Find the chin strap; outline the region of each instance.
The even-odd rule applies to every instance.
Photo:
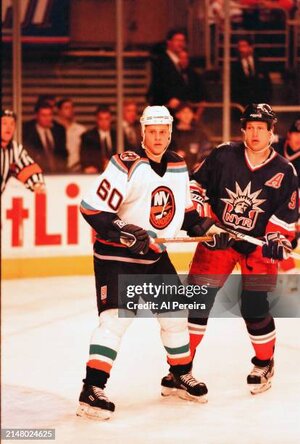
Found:
[[[247,144],[245,140],[244,143],[244,144],[246,148],[250,150],[250,151],[255,153],[259,153],[259,154],[264,152],[270,149],[270,147],[272,142],[270,139],[270,141],[266,147],[261,149],[262,150],[254,150],[250,147]]]

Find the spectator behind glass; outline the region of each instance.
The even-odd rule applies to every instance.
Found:
[[[50,94],[41,94],[43,95],[39,95],[37,100],[36,104],[40,103],[44,103],[46,102],[50,104],[54,111],[56,103],[56,97],[54,95]]]
[[[297,0],[242,0],[241,4],[245,7],[243,10],[243,25],[244,29],[254,30],[259,29],[264,30],[268,29],[272,30],[277,29],[284,29],[286,25],[285,20],[286,16],[283,12],[287,12],[287,17],[294,11]]]
[[[212,147],[208,141],[207,135],[201,126],[195,122],[195,115],[191,106],[186,103],[181,103],[177,109],[175,114],[177,122],[174,130],[171,148],[179,154],[186,161],[189,171],[192,171],[197,165],[200,162],[210,153]]]
[[[198,74],[195,70],[190,64],[190,60],[188,52],[186,50],[182,50],[178,55],[179,61],[179,65],[183,79],[185,84],[185,88],[182,93],[182,96],[185,96],[183,100],[194,103],[208,101],[207,89],[203,80],[202,76]],[[203,104],[199,103],[199,105],[196,112],[197,120],[200,120],[204,109]]]
[[[80,161],[80,153],[81,135],[87,130],[84,126],[80,124],[75,121],[74,107],[72,99],[68,98],[63,98],[56,103],[57,110],[58,114],[57,116],[57,120],[60,124],[64,126],[66,133],[66,146],[68,153],[67,167],[70,172],[77,172],[81,170]]]
[[[285,138],[279,138],[279,141],[277,143],[273,143],[274,149],[278,152],[290,162],[293,164],[297,172],[299,181],[299,189],[300,187],[300,115],[299,118],[294,121],[291,126]]]
[[[96,111],[96,125],[93,129],[89,130],[82,134],[81,139],[81,163],[83,172],[89,174],[95,174],[103,171],[111,156],[116,153],[116,134],[115,130],[111,128],[112,116],[109,107],[99,106]]]
[[[180,71],[179,60],[179,53],[186,48],[186,34],[181,30],[170,30],[166,39],[166,50],[161,54],[155,57],[152,64],[152,78],[147,97],[151,105],[165,105],[174,110],[184,98],[183,93],[185,89],[185,83]]]
[[[67,159],[66,140],[66,133],[63,126],[54,121],[53,116],[53,107],[47,102],[42,102],[38,101],[35,107],[35,118],[28,122],[25,122],[23,126],[23,143],[26,147],[29,153],[37,162],[45,173],[62,173],[67,171],[66,163]]]
[[[123,117],[124,139],[124,144],[125,150],[131,150],[135,151],[137,149],[141,146],[141,135],[140,124],[138,119],[137,110],[137,105],[135,101],[131,100],[126,100],[128,101],[124,101],[123,108]]]
[[[254,53],[254,50],[250,40],[243,38],[237,42],[238,61],[233,63],[231,70],[232,94],[232,101],[240,103],[244,105],[251,103],[271,102],[272,89],[271,82],[268,74]]]

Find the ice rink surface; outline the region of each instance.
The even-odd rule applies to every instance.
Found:
[[[191,443],[210,444],[298,444],[300,440],[300,319],[276,319],[278,337],[276,350],[275,373],[272,390],[256,396],[251,396],[246,385],[246,376],[251,368],[252,350],[242,318],[210,319],[206,336],[197,354],[194,365],[194,375],[207,383],[209,399],[207,404],[198,404],[174,398],[164,400],[160,395],[160,379],[167,372],[164,351],[160,341],[158,324],[155,319],[136,319],[125,334],[106,392],[117,408],[114,416],[109,422],[96,422],[75,416],[78,396],[81,389],[88,352],[90,333],[97,324],[97,317],[93,276],[14,280],[2,282],[2,428],[55,428],[56,440],[56,444],[123,443],[138,444],[147,443],[168,444]]]

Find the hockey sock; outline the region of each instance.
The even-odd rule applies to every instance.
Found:
[[[167,353],[167,360],[170,366],[173,366],[190,364],[192,360],[190,350],[189,337],[187,325],[187,318],[163,318],[157,317],[161,327],[161,339]]]
[[[170,365],[169,371],[173,374],[176,375],[182,375],[186,374],[191,371],[192,367],[192,363],[188,363],[190,364],[182,365]]]
[[[118,314],[117,310],[113,309],[101,313],[99,325],[94,331],[91,338],[89,354],[89,359],[87,363],[85,383],[103,388],[109,376],[111,368],[119,350],[121,339],[126,329],[133,319],[125,318],[118,318]]]
[[[274,320],[270,315],[263,319],[245,319],[246,324],[249,336],[253,347],[255,351],[255,355],[258,359],[263,361],[271,359],[274,353],[275,344],[276,340],[276,333]]]
[[[196,318],[188,318],[188,326],[190,341],[190,348],[192,357],[194,358],[196,351],[196,349],[202,340],[204,336],[206,330],[208,319]]]

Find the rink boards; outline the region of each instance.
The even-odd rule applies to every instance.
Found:
[[[94,234],[91,229],[81,216],[78,209],[81,199],[97,177],[93,175],[55,175],[46,177],[46,194],[36,196],[15,179],[10,180],[2,197],[1,214],[2,226],[1,265],[2,278],[6,279],[68,275],[85,275],[93,273],[92,254],[92,249]],[[177,270],[184,271],[188,269],[194,251],[196,247],[196,243],[168,244],[170,256]]]
[[[92,248],[94,235],[91,229],[81,216],[78,209],[81,199],[96,178],[96,176],[81,175],[46,176],[46,187],[47,191],[45,195],[35,195],[14,179],[10,180],[2,198],[1,214],[2,222],[2,236],[1,257],[2,277],[6,279],[66,275],[82,275],[91,274],[93,270],[92,259]],[[177,244],[167,248],[177,269],[186,270],[191,259],[196,244]]]

